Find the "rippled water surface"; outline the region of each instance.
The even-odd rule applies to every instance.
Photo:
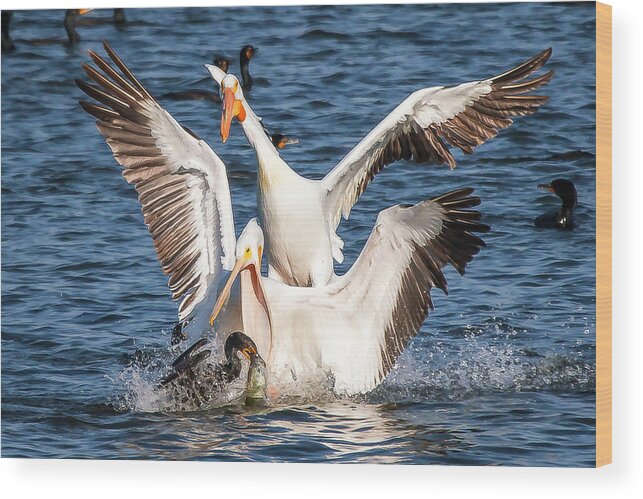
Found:
[[[127,10],[127,25],[80,26],[82,42],[76,46],[28,44],[31,39],[64,35],[61,11],[15,12],[11,28],[17,51],[2,57],[2,455],[31,457],[173,459],[592,466],[594,462],[595,320],[595,154],[594,4],[446,5]],[[357,400],[314,399],[252,411],[237,407],[185,413],[166,411],[147,397],[145,373],[131,366],[136,350],[165,359],[175,312],[135,197],[93,124],[75,102],[81,96],[72,79],[81,77],[87,49],[99,49],[102,39],[108,40],[154,95],[185,89],[214,88],[202,66],[217,52],[234,58],[245,42],[261,48],[251,67],[257,80],[250,99],[270,129],[298,136],[301,143],[284,151],[285,158],[303,175],[319,178],[399,101],[416,88],[492,76],[552,45],[555,78],[545,91],[552,99],[537,115],[523,119],[469,156],[457,155],[457,170],[401,162],[386,169],[368,189],[339,232],[346,241],[347,269],[361,248],[379,211],[395,203],[415,202],[460,186],[474,186],[483,200],[482,211],[493,230],[484,238],[488,244],[462,277],[449,270],[450,296],[434,293],[436,308],[386,381],[372,393]],[[256,160],[237,124],[225,146],[218,140],[218,108],[209,102],[162,102],[177,118],[211,143],[228,164],[238,230],[255,214]],[[557,206],[557,200],[535,187],[558,176],[572,179],[580,190],[579,229],[572,232],[535,230],[534,217]],[[112,11],[95,11],[92,17],[110,16]]]

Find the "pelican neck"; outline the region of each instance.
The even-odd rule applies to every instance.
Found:
[[[248,140],[255,151],[257,159],[259,165],[260,173],[268,173],[272,174],[276,172],[283,174],[292,173],[297,175],[280,156],[277,150],[274,146],[270,138],[264,129],[258,117],[244,99],[244,107],[246,110],[246,119],[240,123]]]

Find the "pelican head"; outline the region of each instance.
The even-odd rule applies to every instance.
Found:
[[[212,325],[221,311],[229,296],[232,287],[237,277],[243,272],[249,272],[251,279],[252,289],[257,300],[261,305],[269,319],[270,315],[261,279],[261,266],[264,242],[264,238],[263,233],[255,217],[247,223],[237,242],[235,251],[236,261],[228,279],[223,288],[214,306],[210,319],[210,324]],[[242,294],[248,291],[242,289]]]
[[[222,113],[220,131],[222,142],[225,143],[228,137],[232,120],[235,116],[242,123],[246,117],[246,111],[244,107],[245,100],[243,93],[242,86],[236,76],[228,74],[221,80],[220,91],[222,104]]]
[[[236,245],[235,254],[238,262],[243,261],[246,267],[252,265],[256,267],[258,272],[260,271],[264,242],[264,236],[256,218],[253,218],[249,220],[237,241]]]

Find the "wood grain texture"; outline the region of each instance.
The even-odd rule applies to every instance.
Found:
[[[596,3],[596,92],[597,96],[596,113],[597,168],[596,209],[597,213],[596,280],[596,353],[597,359],[596,382],[596,467],[611,463],[612,459],[612,276],[612,236],[611,232],[612,192],[612,7],[606,4]]]

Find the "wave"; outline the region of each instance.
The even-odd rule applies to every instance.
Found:
[[[538,162],[561,161],[573,161],[581,159],[595,159],[596,155],[592,152],[581,150],[572,150],[563,152],[553,153],[548,155],[538,156],[507,156],[503,157],[499,156],[480,157],[476,159],[476,162],[480,164],[490,164],[494,165],[499,164],[513,164]]]
[[[348,34],[320,29],[313,29],[303,33],[296,37],[297,39],[306,40],[330,40],[335,41],[350,40],[353,36]]]

